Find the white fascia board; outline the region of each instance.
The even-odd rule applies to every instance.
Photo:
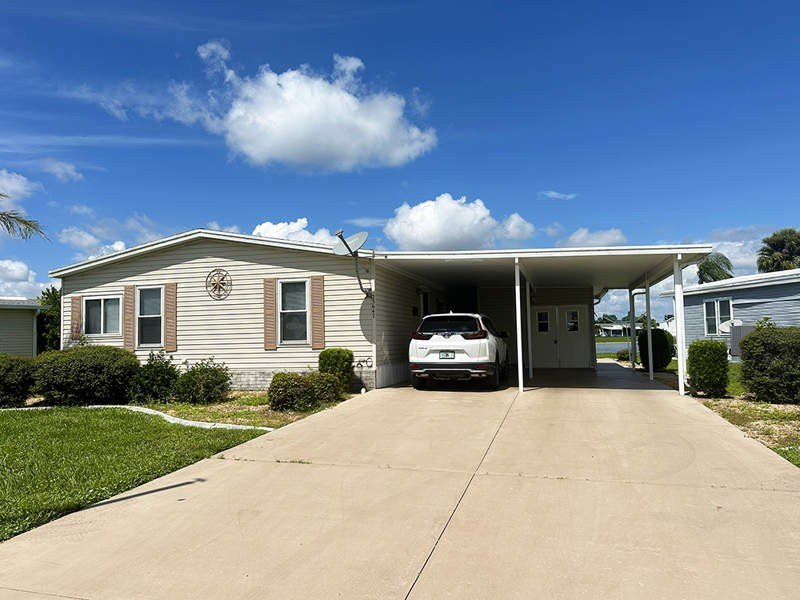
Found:
[[[712,252],[712,246],[705,244],[689,244],[687,245],[622,246],[575,248],[512,249],[504,250],[442,251],[419,252],[413,251],[388,251],[376,254],[382,258],[390,259],[449,260],[511,258],[614,256],[651,255],[674,255],[686,253],[693,254],[706,254]]]
[[[774,273],[742,276],[705,284],[695,285],[690,287],[684,288],[684,295],[695,295],[724,292],[733,290],[748,289],[795,283],[800,283],[800,269],[794,269],[792,270]],[[673,293],[672,291],[661,292],[661,297],[671,297]]]

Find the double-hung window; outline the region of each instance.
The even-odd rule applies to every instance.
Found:
[[[142,287],[137,289],[137,300],[136,304],[137,310],[137,340],[139,346],[162,346],[163,318],[163,287]]]
[[[86,298],[84,301],[84,314],[83,333],[86,335],[120,335],[120,297],[109,297],[107,298]]]
[[[720,325],[732,319],[732,305],[730,299],[716,299],[712,300],[708,300],[704,302],[704,313],[705,331],[706,335],[723,335],[728,332],[721,332]]]
[[[279,328],[281,344],[299,344],[308,342],[308,317],[309,313],[308,302],[308,280],[286,280],[279,282]]]

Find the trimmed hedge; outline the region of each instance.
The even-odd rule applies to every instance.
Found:
[[[748,391],[753,394],[756,400],[773,403],[800,403],[800,327],[759,327],[742,339],[740,347],[742,359],[742,380]]]
[[[227,400],[231,389],[231,376],[228,367],[223,363],[216,363],[212,357],[198,362],[191,366],[179,376],[175,384],[174,395],[176,401],[197,404],[221,403]]]
[[[700,392],[710,396],[721,397],[726,394],[728,382],[728,349],[725,342],[713,340],[696,340],[690,344],[688,351],[687,370],[690,384],[694,391]]]
[[[310,384],[315,401],[315,404],[332,404],[339,400],[341,392],[340,381],[336,376],[330,373],[316,372],[310,372],[305,375],[306,380]]]
[[[177,381],[180,375],[180,370],[173,362],[173,358],[161,350],[157,354],[151,351],[148,358],[147,363],[143,364],[134,377],[132,381],[131,397],[133,401],[138,403],[159,402],[167,402],[172,399]]]
[[[130,402],[131,382],[140,367],[139,360],[132,352],[120,348],[96,345],[97,346],[77,346],[64,350],[44,352],[36,360],[34,391],[43,395],[46,402],[59,405],[124,404]]]
[[[0,406],[7,407],[19,407],[24,406],[25,402],[30,395],[34,382],[34,362],[32,358],[16,357],[5,354],[0,354]]]
[[[623,349],[616,352],[616,360],[621,361],[630,361],[630,350],[628,349]]]
[[[354,366],[353,368],[354,357],[353,353],[350,349],[342,348],[329,348],[320,352],[318,360],[318,368],[320,373],[330,373],[335,375],[340,381],[340,388],[343,393],[349,391],[354,375]]]
[[[308,410],[314,407],[316,403],[313,388],[307,377],[299,373],[281,372],[273,375],[268,391],[268,395],[271,408],[275,410]],[[337,378],[337,386],[339,381]]]
[[[653,348],[653,366],[654,370],[662,370],[668,366],[672,359],[675,346],[673,337],[668,331],[658,328],[652,328],[651,332]],[[637,340],[638,344],[640,361],[644,369],[649,369],[648,339],[646,329],[638,334]]]

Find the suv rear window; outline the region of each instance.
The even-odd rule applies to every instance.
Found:
[[[476,318],[469,316],[457,316],[437,316],[429,317],[423,320],[418,329],[419,332],[428,334],[445,333],[457,334],[466,333],[475,333],[479,331],[480,327]]]

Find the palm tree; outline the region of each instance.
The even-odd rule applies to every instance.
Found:
[[[698,279],[700,284],[732,278],[733,276],[733,267],[731,262],[727,256],[719,252],[712,252],[698,263]]]
[[[5,230],[8,235],[15,238],[27,239],[36,234],[46,237],[38,221],[26,218],[21,212],[12,210],[0,211],[0,229]],[[0,198],[9,198],[6,194],[0,193]]]
[[[762,245],[759,251],[757,263],[759,272],[773,272],[791,269],[800,268],[800,231],[794,228],[783,228],[762,239]]]

